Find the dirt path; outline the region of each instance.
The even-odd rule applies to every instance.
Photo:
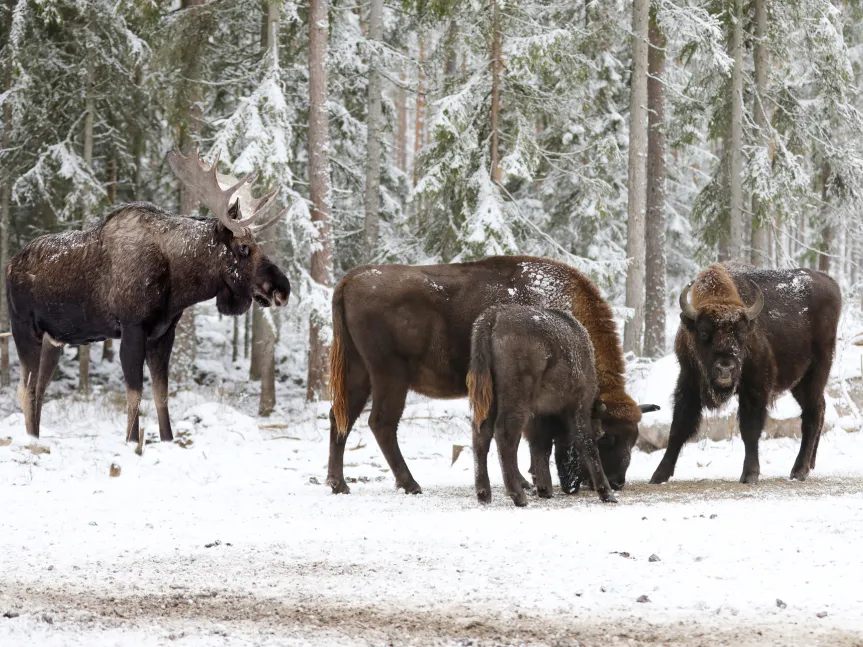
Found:
[[[11,604],[23,614],[17,618],[0,618],[0,623],[14,623],[29,617],[50,626],[52,631],[87,635],[90,631],[154,629],[160,642],[182,644],[182,638],[219,636],[231,644],[268,644],[281,638],[322,645],[451,645],[485,647],[511,645],[549,645],[557,647],[582,647],[606,645],[677,645],[691,647],[805,646],[846,647],[863,645],[863,633],[819,629],[816,624],[788,621],[780,624],[722,626],[706,618],[704,622],[685,621],[674,624],[654,624],[639,620],[619,620],[615,624],[525,615],[513,620],[442,613],[403,614],[350,602],[336,608],[313,598],[280,599],[220,594],[215,591],[198,592],[180,591],[165,595],[98,596],[84,591],[64,589],[21,588],[3,584],[0,602],[7,610]]]

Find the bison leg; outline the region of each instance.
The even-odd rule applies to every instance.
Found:
[[[579,468],[580,464],[578,453],[574,445],[570,444],[567,439],[564,437],[556,439],[554,443],[555,459],[561,490],[566,494],[574,495],[579,493],[582,478],[582,474]]]
[[[537,495],[542,498],[550,498],[554,495],[549,464],[553,441],[551,434],[535,419],[529,439],[530,453]]]
[[[348,425],[344,434],[339,433],[335,418],[334,411],[330,409],[330,438],[327,485],[331,487],[333,494],[348,494],[350,489],[345,480],[343,471],[344,455],[348,436],[366,404],[371,392],[371,386],[368,373],[358,357],[348,362],[347,373],[348,407]]]
[[[696,433],[702,417],[702,406],[699,388],[701,376],[695,371],[688,367],[686,362],[681,362],[681,369],[675,390],[673,418],[669,435],[668,445],[662,458],[650,481],[651,484],[658,484],[667,482],[674,473],[675,466],[683,446]]]
[[[120,358],[127,389],[127,442],[137,441],[136,454],[141,455],[143,450],[144,435],[139,428],[139,411],[143,386],[143,369],[145,357],[146,337],[141,326],[133,326],[122,330],[120,353]]]
[[[162,337],[148,342],[146,350],[146,361],[151,375],[153,394],[159,424],[160,438],[161,442],[169,442],[173,440],[173,436],[168,407],[169,366],[175,334],[176,320],[169,328]]]
[[[41,427],[41,413],[45,394],[48,386],[52,379],[62,353],[63,347],[52,342],[46,333],[43,337],[39,367],[39,374],[35,396],[34,408],[35,410],[35,426],[37,430]]]
[[[613,492],[603,469],[597,445],[592,433],[590,417],[590,407],[585,411],[578,410],[569,416],[567,442],[570,447],[568,451],[577,451],[582,463],[590,476],[593,487],[602,501],[610,503],[616,503],[617,499]]]
[[[741,436],[745,449],[745,456],[743,470],[740,479],[740,483],[757,485],[760,474],[759,447],[759,441],[765,422],[767,413],[766,402],[741,393],[739,400],[739,407],[738,416]]]
[[[517,466],[517,477],[521,484],[524,489],[528,490],[532,490],[534,486],[534,483],[523,476]],[[534,469],[533,458],[531,458],[531,462],[529,467],[528,472],[532,477],[534,473]],[[516,453],[520,442],[520,437],[516,442]]]
[[[527,505],[527,499],[520,481],[517,460],[517,451],[518,441],[527,422],[527,415],[521,412],[514,412],[500,411],[495,420],[494,435],[498,450],[499,458],[506,492],[512,499],[516,506],[522,507]]]
[[[39,376],[41,349],[41,341],[35,337],[29,329],[22,330],[23,326],[16,326],[13,321],[12,330],[20,365],[20,380],[18,390],[19,401],[24,414],[26,431],[28,435],[39,438],[39,416],[37,412],[37,406],[36,389]]]
[[[477,498],[480,503],[491,503],[492,496],[487,462],[488,454],[493,434],[492,415],[480,425],[473,424],[472,440],[475,466],[475,489]]]
[[[792,390],[793,395],[801,407],[801,433],[802,437],[800,450],[791,472],[791,479],[802,481],[806,479],[814,464],[818,443],[822,429],[825,406],[824,391],[829,373],[829,366],[822,368],[821,364],[816,364]]]
[[[377,380],[378,374],[373,373],[372,388],[372,409],[368,423],[395,477],[397,489],[402,489],[409,494],[420,494],[422,490],[412,476],[399,448],[397,437],[398,424],[404,409],[408,386],[408,382],[403,372],[391,368],[389,374],[382,372],[382,378]]]

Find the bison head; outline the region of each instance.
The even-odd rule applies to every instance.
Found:
[[[759,287],[752,281],[752,287],[756,296],[755,301],[750,307],[725,300],[715,302],[708,300],[697,308],[688,302],[688,296],[692,283],[686,286],[679,298],[682,325],[690,335],[691,347],[702,370],[703,378],[717,398],[717,403],[721,403],[736,391],[741,375],[745,354],[747,338],[764,306],[764,297]]]
[[[597,442],[603,469],[613,490],[620,490],[624,487],[626,474],[631,461],[631,454],[639,436],[638,423],[608,415],[605,405],[598,403],[594,410],[594,417],[601,422],[603,434]],[[648,405],[638,405],[641,412],[645,413],[660,410],[658,405],[646,404]]]

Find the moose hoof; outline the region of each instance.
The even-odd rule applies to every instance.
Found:
[[[404,490],[405,494],[422,494],[422,490],[420,486],[413,480],[403,485],[398,485],[399,488]]]
[[[350,489],[344,479],[338,479],[334,477],[328,477],[326,484],[331,488],[333,494],[350,494]]]
[[[757,485],[759,478],[759,472],[755,471],[751,471],[749,472],[744,472],[740,479],[740,484],[744,484]]]
[[[481,488],[482,489],[477,489],[476,494],[478,502],[482,504],[489,504],[492,499],[491,491],[489,489]]]

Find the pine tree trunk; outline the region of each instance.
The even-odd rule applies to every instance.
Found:
[[[768,150],[767,131],[768,122],[766,108],[761,101],[767,92],[768,50],[766,42],[767,26],[767,0],[754,0],[755,14],[755,35],[754,54],[755,76],[755,95],[753,107],[753,116],[754,122],[759,129],[762,145]],[[752,238],[751,263],[756,266],[764,266],[769,264],[769,255],[765,207],[757,195],[753,194],[751,203],[752,207]]]
[[[664,101],[665,39],[654,10],[650,16],[648,66],[649,76],[647,85],[648,97],[647,202],[646,210],[645,327],[645,354],[649,357],[660,357],[665,354],[666,296],[666,249],[665,215],[666,173],[665,156]]]
[[[831,256],[833,252],[835,233],[835,228],[829,213],[829,190],[830,168],[829,164],[825,162],[822,168],[822,185],[821,200],[822,224],[820,249],[822,253],[819,255],[818,264],[818,269],[828,274],[831,269]]]
[[[263,314],[259,305],[255,302],[252,307],[251,342],[251,350],[249,372],[249,378],[252,382],[261,380],[262,340]]]
[[[633,55],[631,89],[628,176],[627,242],[626,253],[629,260],[626,282],[626,306],[634,311],[633,317],[626,323],[624,331],[624,351],[640,354],[644,312],[645,215],[646,202],[647,105],[649,0],[634,0],[632,22],[632,49]]]
[[[244,359],[249,359],[250,347],[250,330],[251,324],[250,320],[251,316],[249,311],[247,311],[244,316],[244,349],[243,353]]]
[[[271,317],[267,317],[266,314],[274,316],[277,311],[273,310],[267,313],[262,313],[261,342],[260,354],[261,358],[261,391],[259,403],[259,416],[269,416],[275,408],[276,401],[275,388],[275,348],[276,334]]]
[[[731,46],[733,61],[731,91],[730,158],[730,229],[728,255],[732,260],[741,260],[743,251],[743,132],[743,104],[743,17],[742,0],[733,0],[733,18]]]
[[[398,88],[396,92],[397,112],[396,138],[397,160],[397,166],[400,171],[407,172],[407,128],[408,118],[407,93],[404,86],[407,82],[404,65],[402,65],[400,79],[402,86]]]
[[[364,256],[367,262],[372,262],[377,250],[379,231],[379,217],[381,161],[381,126],[382,78],[379,70],[380,58],[378,50],[383,44],[383,0],[371,0],[369,16],[369,38],[374,48],[370,54],[369,67],[366,175],[365,198],[365,245]]]
[[[330,287],[332,283],[332,244],[330,232],[330,196],[328,146],[327,79],[326,63],[329,25],[329,0],[310,0],[309,11],[309,89],[310,93],[309,114],[309,176],[310,198],[312,205],[312,220],[318,230],[319,246],[312,254],[310,271],[311,279],[322,286]],[[307,399],[314,400],[325,397],[327,386],[327,364],[329,348],[322,331],[321,314],[313,312],[310,318],[310,344],[307,389]]]
[[[184,311],[177,325],[171,361],[171,373],[177,385],[181,387],[194,378],[194,365],[196,357],[196,338],[195,307],[191,306]],[[191,83],[188,125],[182,136],[181,147],[187,155],[195,148],[201,127],[202,113],[200,102],[200,89],[197,83],[200,70],[200,60],[194,60],[190,66],[187,82]],[[189,215],[197,212],[198,202],[193,193],[180,184],[180,215]],[[206,0],[182,0],[183,9],[203,5]]]
[[[499,144],[500,80],[502,68],[502,40],[501,19],[498,0],[491,0],[492,26],[492,43],[490,67],[492,80],[491,113],[490,175],[493,182],[499,183],[503,177],[499,165]]]
[[[84,125],[84,144],[83,157],[88,168],[92,170],[93,160],[94,115],[95,109],[94,91],[95,79],[95,65],[91,58],[87,63],[87,84],[85,106],[86,113]],[[79,350],[79,390],[86,395],[90,390],[89,370],[90,366],[90,345],[80,345]],[[85,210],[82,216],[82,221],[86,222],[89,215]]]
[[[9,258],[9,229],[11,225],[10,200],[11,189],[9,173],[5,171],[0,179],[0,268],[4,271]],[[3,336],[0,340],[0,386],[8,386],[10,382],[9,357],[9,337]],[[3,101],[3,126],[0,144],[3,150],[8,150],[10,146],[10,134],[12,126],[12,107],[10,101]],[[10,324],[6,293],[5,276],[0,278],[0,332],[9,332]],[[7,60],[3,62],[4,92],[10,91],[12,87],[12,60]],[[12,28],[13,14],[13,4],[7,1],[6,24],[6,34],[10,33]]]
[[[107,195],[109,203],[113,206],[116,202],[117,180],[117,162],[116,155],[114,152],[109,159],[109,183],[107,189]],[[112,362],[114,357],[113,339],[109,338],[103,342],[102,357],[102,361]]]
[[[413,173],[414,185],[418,181],[420,168],[417,160],[424,143],[425,104],[424,45],[422,35],[418,35],[418,75],[417,94],[415,111],[414,138]]]
[[[236,364],[239,356],[239,325],[240,317],[236,315],[233,319],[232,353],[232,364]]]

